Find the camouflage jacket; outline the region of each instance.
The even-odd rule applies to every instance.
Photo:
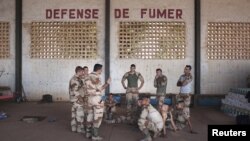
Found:
[[[76,75],[74,75],[71,79],[69,83],[69,93],[70,101],[73,102],[77,102],[80,97],[83,90],[83,83],[80,77]]]

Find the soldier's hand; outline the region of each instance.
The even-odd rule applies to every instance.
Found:
[[[109,77],[106,83],[109,84],[111,83],[111,78]]]
[[[77,103],[79,104],[83,104],[84,103],[82,98],[78,98]]]
[[[156,80],[159,76],[157,75],[155,76]]]
[[[127,87],[126,86],[122,86],[125,88],[123,89],[127,89]]]
[[[138,91],[143,87],[139,87],[138,89],[137,87],[137,91]]]

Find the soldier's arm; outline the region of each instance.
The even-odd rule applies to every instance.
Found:
[[[162,86],[166,86],[167,84],[167,77],[165,77],[164,76],[163,81],[161,84]]]
[[[144,84],[144,80],[143,76],[139,73],[138,75],[139,79],[141,82],[141,83],[138,89],[141,89],[142,88]]]
[[[146,127],[147,122],[148,110],[145,108],[144,108],[141,113],[140,117],[138,121],[138,126],[139,124],[140,129],[145,129]]]
[[[73,92],[73,95],[80,101],[82,101],[82,98],[79,91],[80,87],[80,86],[79,82],[76,81],[71,83],[71,87]]]
[[[189,77],[185,77],[187,78],[182,82],[182,86],[184,86],[191,82],[192,80],[192,76],[191,73]]]
[[[157,88],[157,83],[156,78],[155,76],[154,83],[154,87]]]
[[[182,86],[181,75],[179,79],[177,82],[177,86],[180,87]]]
[[[111,83],[111,79],[110,77],[102,87],[102,90],[106,89],[109,85]]]
[[[126,88],[127,90],[127,88],[124,82],[125,82],[126,78],[127,80],[128,73],[125,73],[123,77],[122,78],[121,82],[125,90]]]
[[[178,129],[176,125],[175,124],[173,116],[171,110],[168,112],[170,113],[171,125],[175,132],[176,131],[178,130]]]
[[[116,99],[113,99],[113,106],[116,106],[118,102],[117,101]]]

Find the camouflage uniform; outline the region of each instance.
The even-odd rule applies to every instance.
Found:
[[[184,128],[187,122],[187,121],[190,117],[190,108],[189,108],[191,101],[191,95],[190,97],[192,87],[191,84],[193,77],[192,79],[192,75],[188,76],[187,77],[184,73],[183,75],[181,75],[178,81],[185,81],[186,85],[180,87],[180,94],[177,95],[176,98],[177,103],[179,104],[181,108],[177,109],[176,112],[176,126],[180,129]]]
[[[144,106],[142,107],[142,111],[139,119],[138,122],[139,129],[144,133],[146,138],[143,140],[147,140],[148,141],[153,139],[151,137],[149,131],[153,131],[154,133],[154,137],[157,137],[163,128],[163,121],[162,117],[158,111],[150,104],[148,106]]]
[[[187,123],[187,121],[190,117],[190,114],[189,107],[186,107],[184,102],[180,102],[179,105],[180,103],[182,108],[178,109],[175,110],[176,114],[175,112],[176,124],[176,125],[178,129],[181,129],[185,127]]]
[[[139,91],[138,90],[138,79],[142,82],[144,82],[144,79],[142,75],[138,72],[136,72],[132,74],[130,72],[126,72],[128,73],[125,73],[122,79],[122,81],[125,81],[127,78],[127,84],[128,82],[127,87],[126,94],[127,110],[127,115],[130,119],[131,118],[131,114],[135,113],[137,110],[137,104]]]
[[[86,82],[89,78],[89,76],[87,75],[85,75],[81,77],[82,83],[83,81],[83,87],[82,85],[83,89],[83,93],[82,91],[81,95],[83,99],[83,106],[84,116],[84,120],[83,118],[84,121],[83,122],[85,126],[87,123],[88,108],[88,96],[87,91]],[[85,133],[85,130],[84,131]]]
[[[167,81],[167,77],[164,75],[163,75],[159,77],[154,79],[154,87],[157,88],[156,93],[158,101],[158,106],[162,106],[164,103],[164,101],[166,93]]]
[[[88,99],[88,106],[87,125],[87,132],[86,136],[88,137],[92,136],[92,138],[94,137],[98,137],[98,130],[101,124],[103,116],[104,106],[103,102],[101,102],[103,94],[102,93],[102,85],[100,80],[100,76],[94,72],[93,72],[89,74],[89,79],[85,81],[87,89]]]
[[[72,104],[71,113],[72,111],[71,118],[72,116],[71,125],[71,130],[74,132],[83,132],[84,124],[84,115],[82,99],[83,89],[83,83],[80,77],[76,75],[74,75],[71,79],[69,85],[69,91],[70,101]]]
[[[164,123],[165,123],[168,122],[169,123],[170,121],[171,125],[170,129],[177,130],[177,128],[174,122],[174,119],[172,114],[173,110],[169,105],[167,105],[163,104],[161,107],[160,112],[162,116],[163,120]],[[166,128],[165,124],[164,125],[163,130],[164,135],[166,135]]]
[[[116,111],[116,106],[115,106],[117,103],[117,101],[113,98],[111,101],[108,97],[105,101],[105,107],[106,119],[111,120],[113,119],[113,113],[117,112]]]

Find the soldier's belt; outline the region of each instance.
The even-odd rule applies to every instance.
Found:
[[[87,97],[101,96],[103,95],[101,94],[92,94]]]
[[[191,95],[189,94],[181,94],[180,92],[179,96],[185,98],[189,97]]]

